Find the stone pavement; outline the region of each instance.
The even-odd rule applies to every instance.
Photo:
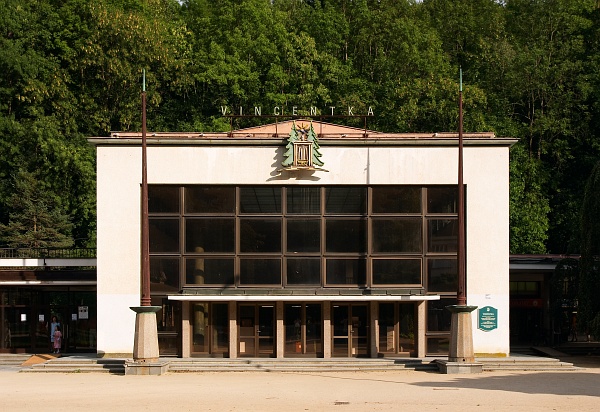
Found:
[[[19,373],[17,368],[0,368],[0,397],[3,411],[96,411],[262,411],[338,411],[343,412],[366,411],[435,411],[538,411],[557,410],[597,411],[600,407],[600,364],[597,358],[586,358],[585,369],[570,371],[526,372],[486,372],[476,375],[443,375],[438,373],[410,371],[374,372],[283,372],[170,373],[160,376],[119,376],[107,374],[65,373],[41,374]]]

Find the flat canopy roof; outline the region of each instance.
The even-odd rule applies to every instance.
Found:
[[[169,295],[167,299],[179,301],[200,301],[204,302],[208,301],[212,302],[219,301],[247,301],[262,302],[267,301],[271,302],[280,301],[298,302],[333,301],[364,301],[416,301],[437,300],[441,299],[439,295],[280,295],[265,294],[261,295]]]

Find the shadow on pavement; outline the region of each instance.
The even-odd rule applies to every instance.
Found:
[[[452,389],[457,388],[478,389],[486,391],[496,391],[519,392],[529,394],[578,395],[600,397],[600,373],[580,372],[521,372],[503,376],[485,374],[464,376],[456,375],[451,380],[439,382],[415,382],[410,385],[425,387],[430,387],[440,389]]]

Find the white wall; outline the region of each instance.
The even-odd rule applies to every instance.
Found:
[[[501,354],[508,355],[510,351],[509,332],[509,149],[505,148],[491,151],[484,149],[470,149],[464,163],[465,182],[467,186],[466,222],[467,226],[467,266],[467,304],[480,307],[491,306],[498,310],[498,328],[488,332],[477,329],[477,310],[472,313],[474,348],[476,354]]]
[[[328,172],[320,171],[299,176],[288,172],[278,173],[282,159],[283,146],[255,146],[251,147],[229,146],[153,146],[148,148],[148,180],[150,184],[312,184],[319,185],[342,184],[412,184],[416,185],[457,184],[457,147],[393,147],[389,146],[359,147],[321,146],[322,159]],[[98,354],[132,353],[135,315],[128,307],[139,305],[140,249],[140,208],[141,152],[140,147],[116,146],[98,147]],[[491,332],[477,330],[475,311],[473,319],[475,353],[509,354],[508,235],[508,147],[495,146],[477,147],[466,146],[464,153],[464,181],[467,186],[467,243],[468,305],[494,306],[499,312],[499,328]]]
[[[140,305],[140,209],[141,153],[140,149],[133,149],[98,147],[97,152],[97,289],[98,323],[97,348],[99,355],[115,356],[132,354],[135,322],[135,313],[128,307]]]

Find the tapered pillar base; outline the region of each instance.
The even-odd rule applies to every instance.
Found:
[[[130,307],[136,314],[135,334],[134,339],[133,360],[125,362],[125,371],[126,375],[160,375],[164,373],[168,370],[168,362],[161,362],[159,359],[159,353],[156,314],[161,308],[160,306],[139,306],[141,307]]]
[[[133,360],[137,362],[154,362],[158,361],[159,355],[158,337],[157,330],[156,313],[162,308],[159,306],[139,306],[141,307],[130,307],[136,314],[135,332],[133,354]]]
[[[451,322],[451,331],[448,361],[437,361],[442,373],[450,374],[461,373],[478,373],[482,372],[482,364],[475,362],[473,344],[471,314],[478,306],[454,305],[446,307],[452,313]]]

